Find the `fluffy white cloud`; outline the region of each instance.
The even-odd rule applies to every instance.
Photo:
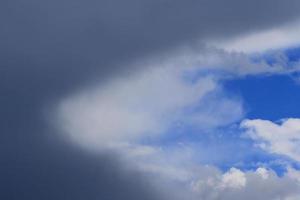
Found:
[[[300,138],[300,119],[291,118],[289,119],[284,119],[279,123],[275,123],[271,121],[258,119],[254,120],[246,120],[242,122],[241,126],[247,129],[247,133],[253,140],[257,141],[258,145],[263,149],[269,152],[284,155],[289,157],[295,160],[300,161],[300,150],[299,146]]]
[[[231,168],[227,173],[223,174],[222,178],[221,187],[224,188],[228,187],[231,188],[237,188],[237,189],[245,187],[246,183],[246,179],[245,174],[241,171],[235,168]]]
[[[274,171],[263,168],[259,168],[255,171],[243,172],[235,168],[231,168],[228,172],[223,173],[219,172],[213,175],[208,176],[207,178],[203,178],[193,183],[193,189],[198,195],[199,199],[214,200],[238,200],[242,199],[247,200],[272,200],[279,199],[286,200],[295,198],[299,197],[300,187],[299,182],[295,179],[287,174],[282,177],[278,177]]]

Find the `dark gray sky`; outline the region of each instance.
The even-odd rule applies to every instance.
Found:
[[[299,0],[173,0],[73,0],[55,0],[51,1],[35,0],[22,1],[18,0],[1,0],[0,5],[0,168],[0,199],[19,200],[51,200],[88,200],[99,199],[103,200],[136,199],[161,199],[155,190],[150,187],[147,179],[136,172],[124,171],[113,154],[101,155],[92,155],[65,143],[56,137],[55,129],[48,126],[44,118],[44,110],[58,99],[90,81],[111,79],[116,75],[131,73],[137,69],[126,68],[122,63],[167,50],[185,43],[210,38],[224,38],[268,28],[290,22],[299,17],[300,4]]]

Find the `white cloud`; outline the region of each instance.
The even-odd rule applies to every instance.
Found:
[[[247,129],[247,133],[253,140],[257,141],[258,145],[263,149],[269,152],[283,155],[288,156],[296,161],[300,161],[300,150],[299,146],[300,142],[300,119],[291,118],[289,119],[284,119],[279,123],[275,123],[271,121],[258,119],[254,120],[246,120],[242,122],[241,126]]]
[[[196,104],[206,94],[211,91],[216,87],[216,83],[209,77],[200,78],[196,83],[192,84],[185,81],[181,78],[181,74],[175,72],[167,68],[151,68],[127,80],[121,78],[103,87],[90,89],[64,100],[59,107],[60,117],[64,130],[70,134],[76,141],[85,146],[102,147],[106,144],[131,141],[141,138],[143,136],[153,136],[166,130],[170,124],[182,119],[181,113],[185,107]]]
[[[300,31],[300,22],[298,21],[284,26],[276,27],[269,29],[257,32],[251,33],[246,34],[248,35],[241,36],[237,38],[233,38],[228,40],[210,42],[214,45],[218,47],[223,48],[230,51],[239,51],[251,53],[256,52],[261,52],[272,49],[278,49],[285,48],[298,45],[300,44],[300,37],[299,39]]]
[[[193,183],[193,191],[198,195],[199,199],[212,200],[238,200],[242,199],[247,200],[272,200],[279,199],[286,200],[294,198],[299,194],[300,190],[300,186],[298,181],[286,174],[282,177],[278,177],[274,171],[263,168],[259,168],[255,171],[243,172],[235,168],[231,168],[229,171],[224,173],[218,172],[213,175],[209,175],[207,178],[203,178]]]
[[[268,179],[270,175],[269,171],[265,168],[261,167],[259,167],[258,169],[257,167],[256,173],[260,175],[263,179]]]
[[[245,174],[241,171],[235,168],[231,168],[228,172],[222,175],[221,187],[224,188],[228,188],[226,187],[233,188],[237,188],[237,189],[245,187],[246,183],[246,179]]]
[[[297,170],[291,167],[288,167],[287,170],[287,176],[289,176],[291,178],[297,180],[300,184],[300,171]]]

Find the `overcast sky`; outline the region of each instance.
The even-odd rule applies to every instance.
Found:
[[[300,111],[299,107],[300,97],[300,0],[154,0],[150,1],[140,0],[55,0],[51,1],[35,0],[2,0],[0,6],[0,199],[19,200],[128,200],[233,200],[238,199],[253,200],[295,200],[300,198]]]

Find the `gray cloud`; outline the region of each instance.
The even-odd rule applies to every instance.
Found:
[[[46,143],[40,139],[39,141],[43,147],[34,143],[35,147],[26,146],[26,148],[15,146],[13,152],[5,152],[6,155],[1,156],[1,168],[0,172],[1,178],[0,184],[1,188],[0,199],[40,199],[51,200],[55,199],[60,200],[73,199],[78,200],[95,199],[102,199],[106,200],[117,199],[134,199],[161,200],[165,198],[158,196],[158,191],[149,181],[145,181],[141,173],[131,170],[124,170],[114,157],[116,155],[93,155],[89,153],[85,153],[77,149],[71,148],[62,143],[60,144]]]
[[[108,79],[110,75],[124,71],[128,73],[135,69],[129,69],[120,64],[126,60],[131,60],[143,55],[147,55],[161,50],[168,49],[185,42],[211,37],[225,37],[271,27],[291,21],[298,17],[300,3],[296,0],[282,1],[284,0],[245,1],[233,0],[227,1],[209,0],[193,1],[195,0],[181,1],[158,0],[152,1],[140,1],[134,0],[124,1],[116,0],[110,1],[106,0],[98,1],[72,1],[68,0],[47,2],[31,0],[26,2],[15,0],[1,2],[1,40],[0,44],[2,76],[9,80],[18,78],[21,83],[13,83],[12,87],[22,88],[29,87],[37,89],[36,85],[40,85],[36,95],[56,95],[77,86],[84,80],[91,80],[93,75],[100,79]],[[12,84],[2,80],[4,86]],[[17,73],[19,77],[15,77]]]

